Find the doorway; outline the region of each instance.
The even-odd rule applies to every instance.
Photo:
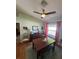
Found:
[[[19,36],[20,36],[20,23],[16,23],[16,37]]]

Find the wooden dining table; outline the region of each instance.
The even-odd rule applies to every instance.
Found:
[[[37,59],[38,59],[39,56],[42,56],[43,59],[43,53],[45,53],[46,52],[48,47],[52,45],[53,46],[54,46],[55,40],[51,38],[46,38],[42,39],[40,38],[36,38],[38,39],[34,39],[33,42],[33,49],[36,51],[37,55]]]

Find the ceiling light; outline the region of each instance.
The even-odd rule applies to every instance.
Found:
[[[42,0],[41,3],[41,4],[44,8],[48,3],[44,0]]]

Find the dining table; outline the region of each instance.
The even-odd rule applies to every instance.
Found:
[[[42,59],[43,59],[43,54],[47,51],[48,51],[50,46],[53,46],[54,49],[55,45],[55,39],[51,38],[47,37],[49,38],[42,38],[44,39],[40,38],[34,39],[32,42],[33,48],[34,50],[37,54],[37,59],[39,58],[40,55]]]

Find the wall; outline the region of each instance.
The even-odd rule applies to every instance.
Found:
[[[24,29],[23,31],[23,26],[27,26],[28,28],[28,30],[29,28],[31,32],[32,30],[32,26],[39,26],[39,27],[43,26],[43,22],[31,16],[23,14],[18,14],[20,15],[16,17],[16,22],[19,23],[20,23],[20,36],[21,38],[23,33]]]

